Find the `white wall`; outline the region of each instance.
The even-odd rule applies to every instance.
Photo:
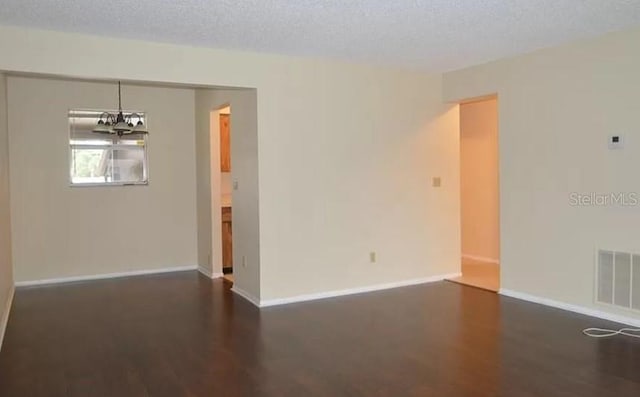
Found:
[[[4,333],[5,322],[8,315],[8,306],[13,290],[13,275],[11,245],[9,185],[9,159],[7,125],[6,78],[4,74],[0,74],[0,346],[1,346]]]
[[[197,89],[196,94],[196,126],[198,190],[198,218],[199,252],[201,257],[212,253],[212,273],[222,273],[221,216],[220,210],[222,205],[222,173],[220,173],[220,147],[219,108],[230,104],[232,108],[231,123],[231,176],[238,184],[238,190],[232,191],[233,210],[232,214],[233,240],[234,287],[250,295],[256,299],[260,299],[260,264],[258,171],[257,124],[257,99],[255,90]],[[252,265],[243,266],[243,262]]]
[[[465,103],[460,106],[460,119],[461,181],[461,222],[462,250],[463,256],[470,256],[499,262],[499,205],[498,150],[498,101],[495,97],[487,100]]]
[[[221,195],[224,201],[225,197],[230,198],[232,194],[232,173],[230,172],[221,172]]]
[[[451,101],[497,93],[500,101],[499,123],[501,206],[501,263],[503,288],[575,305],[640,318],[638,314],[594,304],[594,272],[596,247],[624,250],[639,253],[638,226],[640,222],[640,206],[576,207],[570,205],[569,196],[572,192],[640,192],[640,179],[637,174],[640,164],[640,151],[638,94],[640,62],[640,30],[634,30],[541,51],[446,74],[444,78],[444,99]],[[626,133],[626,146],[624,150],[612,151],[607,148],[608,135]]]
[[[148,186],[110,187],[69,187],[69,130],[67,115],[68,109],[112,109],[117,106],[117,85],[112,84],[16,77],[10,76],[8,80],[9,148],[11,159],[11,206],[14,264],[16,281],[25,281],[197,265],[195,190],[195,156],[194,91],[189,89],[163,88],[123,85],[123,107],[146,111],[150,130],[148,154],[150,181]]]
[[[441,76],[384,68],[313,59],[216,50],[5,27],[0,29],[0,70],[6,70],[101,78],[115,78],[202,85],[248,87],[257,89],[259,196],[259,263],[247,261],[247,269],[254,274],[259,265],[261,300],[426,277],[459,271],[460,241],[459,214],[459,143],[457,106],[443,105],[441,99]],[[116,48],[125,53],[145,54],[132,62],[121,62],[103,54],[104,48]],[[433,176],[443,177],[443,187],[433,189],[429,183]],[[378,263],[369,263],[369,251],[378,252]]]

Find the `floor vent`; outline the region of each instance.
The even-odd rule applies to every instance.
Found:
[[[596,301],[600,303],[608,304],[628,309],[640,311],[640,255],[624,252],[620,252],[604,250],[599,250],[598,255],[596,281]]]

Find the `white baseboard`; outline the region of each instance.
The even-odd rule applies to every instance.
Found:
[[[3,312],[0,321],[0,350],[1,350],[4,337],[9,317],[13,299],[15,291],[15,287],[11,287],[7,301]]]
[[[636,327],[640,327],[640,319],[638,319],[610,313],[599,310],[571,304],[540,297],[506,289],[500,289],[499,294],[513,298],[556,308],[605,320],[628,325]]]
[[[95,280],[115,278],[164,273],[186,271],[199,269],[197,265],[191,265],[189,266],[142,270],[114,273],[90,275],[68,277],[47,279],[40,280],[22,281],[16,282],[15,285],[17,287],[32,286],[50,284],[66,283],[71,282]]]
[[[396,288],[414,285],[436,282],[451,278],[460,277],[462,273],[454,273],[423,278],[405,280],[396,282],[347,289],[300,295],[289,297],[272,299],[260,301],[259,307],[264,307],[288,304],[307,301],[343,296]]]
[[[490,263],[499,264],[499,259],[492,258],[474,255],[462,254],[462,258],[465,259],[473,260],[477,261]]]
[[[197,270],[202,274],[209,278],[214,279],[220,278],[224,276],[224,274],[222,273],[211,273],[211,271],[209,271],[209,269],[202,267],[198,267],[198,269]]]
[[[261,307],[260,300],[251,294],[243,290],[238,288],[234,285],[231,289],[231,291],[252,303],[253,304],[258,307]]]

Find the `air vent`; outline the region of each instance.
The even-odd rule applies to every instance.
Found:
[[[617,306],[618,307],[640,311],[640,255],[631,253],[606,250],[598,250],[598,256],[596,274],[596,302]]]

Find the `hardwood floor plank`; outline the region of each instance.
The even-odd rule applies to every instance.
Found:
[[[628,338],[592,339],[582,336],[581,330],[589,326],[618,327],[605,321],[504,297],[485,291],[446,282],[260,309],[229,291],[229,283],[208,279],[193,271],[170,274],[18,289],[0,356],[0,396],[116,396],[121,397],[286,396],[438,396],[503,397],[524,396],[637,397],[640,393],[640,341]]]

